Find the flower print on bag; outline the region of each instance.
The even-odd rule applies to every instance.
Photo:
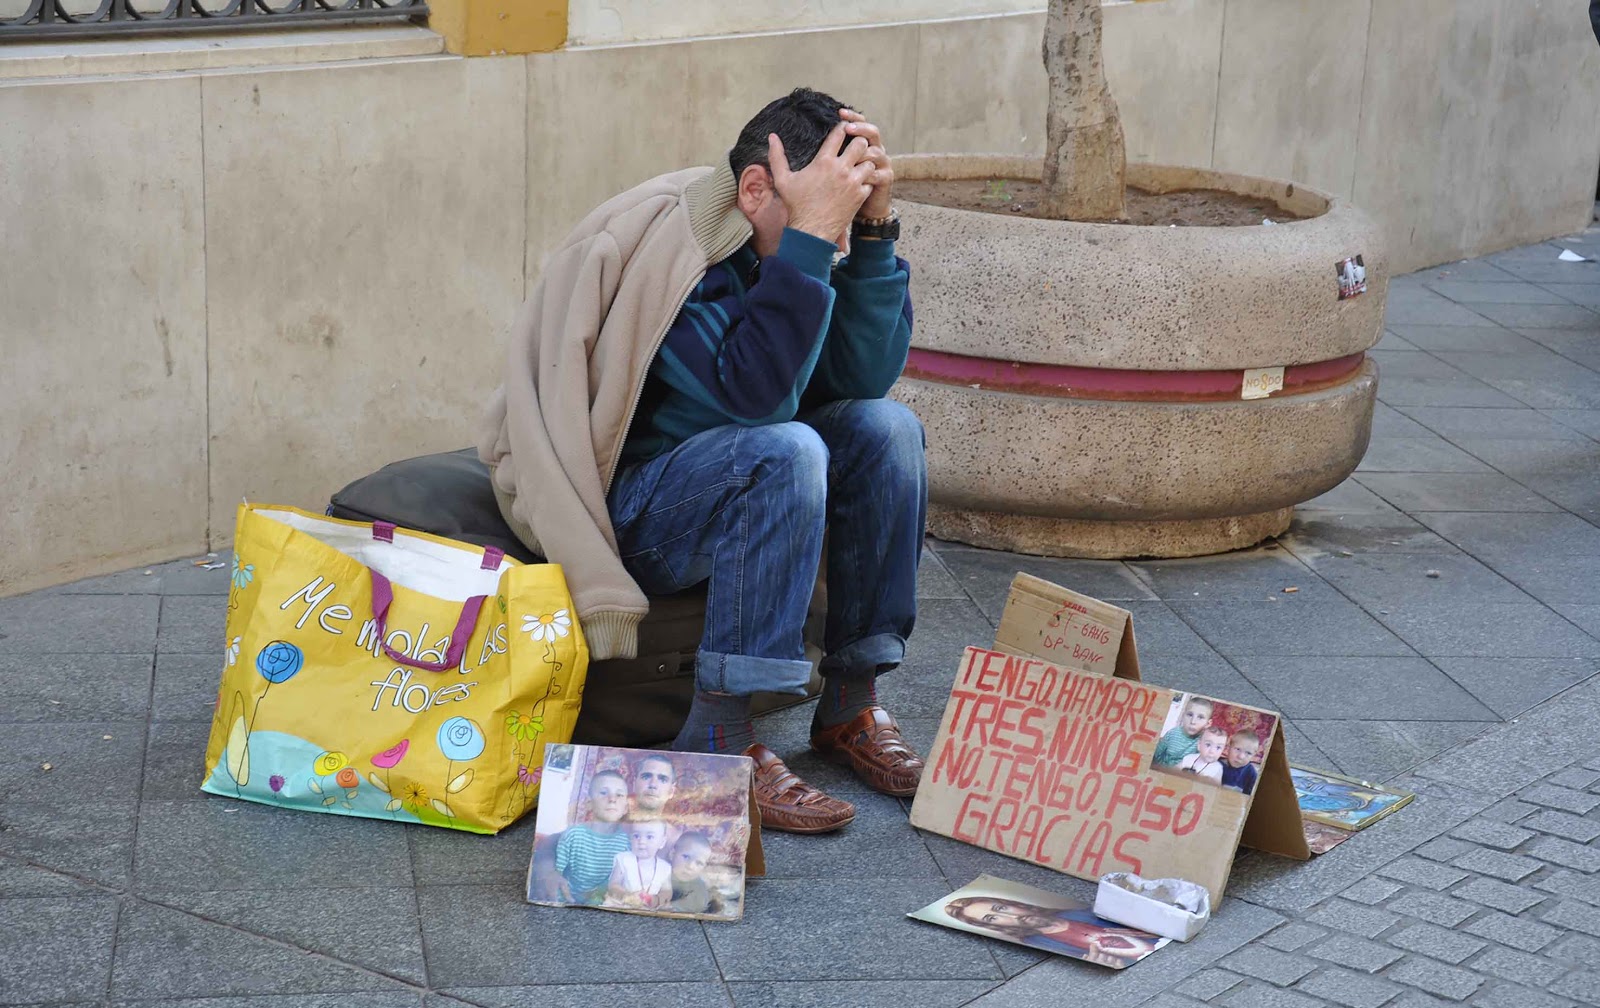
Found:
[[[518,814],[515,810],[519,804],[524,813],[533,802],[533,791],[538,785],[542,777],[543,767],[533,768],[524,763],[519,762],[516,775],[520,788],[510,788],[506,810],[507,817],[514,817]]]
[[[238,553],[234,552],[233,556],[228,607],[230,612],[238,606],[238,594],[248,586],[253,579],[255,571],[254,565],[248,564],[243,564]]]
[[[375,766],[386,770],[391,769],[399,763],[407,753],[410,744],[409,739],[403,739],[392,747],[372,756],[371,761]]]
[[[508,798],[506,816],[511,817],[515,815],[514,810],[519,798],[524,811],[531,802],[528,789],[537,784],[542,770],[529,768],[525,761],[533,762],[536,746],[532,744],[544,733],[543,717],[536,713],[524,713],[514,710],[505,717],[507,733],[519,743],[524,742],[529,743],[526,753],[514,742],[512,756],[518,763],[517,777],[522,786],[522,790],[512,789]]]
[[[456,716],[445,721],[440,727],[437,737],[438,746],[449,762],[447,766],[445,794],[455,794],[465,789],[473,780],[475,772],[471,767],[458,774],[454,772],[454,761],[473,761],[483,753],[486,741],[483,732],[476,722],[464,717]],[[455,817],[445,800],[435,799],[431,803],[434,809],[447,817]]]
[[[304,654],[298,646],[285,641],[277,640],[267,644],[257,656],[256,665],[258,672],[271,684],[280,684],[294,677],[302,668],[304,661]]]
[[[572,625],[568,609],[562,609],[548,615],[524,616],[522,630],[531,634],[533,640],[553,642],[559,638],[568,637]]]
[[[250,564],[242,564],[239,555],[236,551],[233,555],[231,581],[234,587],[241,590],[245,589],[253,579],[255,570],[254,565]]]
[[[336,783],[343,785],[344,781],[343,773],[348,769],[349,758],[345,753],[338,751],[327,751],[320,754],[313,760],[312,769],[315,776],[308,778],[308,787],[314,794],[325,795],[321,782],[322,777],[337,774]],[[321,802],[325,806],[330,806],[339,801],[338,795],[326,795]],[[348,771],[354,778],[354,770]],[[350,807],[348,800],[345,807]]]
[[[523,741],[534,741],[543,731],[543,721],[541,716],[532,713],[524,714],[517,711],[511,711],[505,719],[508,733],[514,738]]]
[[[381,781],[375,773],[370,773],[367,778],[375,787],[386,795],[391,795],[391,788],[389,778],[391,770],[402,761],[409,750],[410,739],[402,739],[399,743],[370,757],[370,761],[375,767],[385,770],[385,776]],[[391,797],[386,806],[386,811],[393,813],[399,810],[403,803],[401,798]]]
[[[345,766],[335,775],[335,781],[340,787],[345,789],[344,797],[339,803],[349,810],[354,808],[353,800],[357,797],[360,779],[358,774],[353,767]]]
[[[547,615],[524,616],[522,630],[530,634],[534,642],[543,642],[545,646],[545,660],[550,667],[545,694],[534,705],[530,716],[541,719],[542,731],[542,713],[546,702],[551,695],[560,691],[554,680],[563,667],[563,663],[556,657],[555,641],[569,636],[572,624],[568,609],[561,609]]]
[[[256,698],[247,722],[241,715],[236,721],[228,747],[231,751],[237,745],[237,754],[229,756],[238,766],[230,766],[230,772],[241,789],[248,781],[249,753],[249,741],[259,714],[259,708],[274,685],[287,681],[299,672],[304,662],[304,655],[298,646],[282,641],[272,641],[257,654],[256,669],[267,680],[267,685]],[[236,693],[236,707],[242,706],[242,694]]]
[[[444,721],[439,730],[437,740],[442,753],[449,761],[469,761],[477,758],[484,751],[485,739],[480,727],[473,720],[463,717],[457,716]]]
[[[406,785],[402,791],[401,800],[404,805],[417,809],[421,808],[429,804],[429,797],[425,788],[419,783],[413,782]]]

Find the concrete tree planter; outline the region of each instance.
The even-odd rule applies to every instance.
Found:
[[[1208,187],[1265,198],[1306,219],[1267,227],[1148,227],[1038,219],[902,202],[901,253],[914,264],[915,338],[908,366],[893,394],[919,414],[927,430],[933,536],[1017,552],[1090,558],[1191,556],[1247,547],[1288,528],[1294,506],[1337,485],[1354,470],[1367,447],[1378,376],[1365,351],[1380,339],[1388,273],[1380,230],[1374,221],[1339,198],[1287,183],[1187,168],[1135,164],[1127,166],[1127,184],[1151,192]],[[1039,178],[1038,158],[973,155],[916,155],[895,159],[898,179]],[[1335,263],[1360,254],[1365,260],[1367,293],[1340,301]],[[1245,370],[1283,367],[1283,388],[1261,398],[1241,398]]]

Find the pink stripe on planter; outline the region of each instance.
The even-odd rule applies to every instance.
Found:
[[[1189,401],[1239,400],[1243,383],[1243,370],[1146,371],[1012,362],[912,348],[903,374],[909,377],[938,383],[976,386],[986,390],[1059,397],[1112,400]],[[1270,397],[1310,392],[1345,382],[1360,371],[1366,356],[1362,352],[1331,360],[1285,367],[1284,388]]]

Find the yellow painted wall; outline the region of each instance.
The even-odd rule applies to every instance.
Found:
[[[568,7],[567,0],[430,0],[429,27],[444,36],[449,52],[471,56],[521,54],[552,51],[561,47],[566,41]]]

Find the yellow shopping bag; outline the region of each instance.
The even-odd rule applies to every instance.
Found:
[[[206,758],[208,792],[293,808],[429,824],[494,834],[534,807],[546,742],[568,742],[577,718],[589,656],[559,565],[526,565],[487,549],[393,526],[337,520],[287,507],[245,505],[239,509],[227,619],[225,665]]]

